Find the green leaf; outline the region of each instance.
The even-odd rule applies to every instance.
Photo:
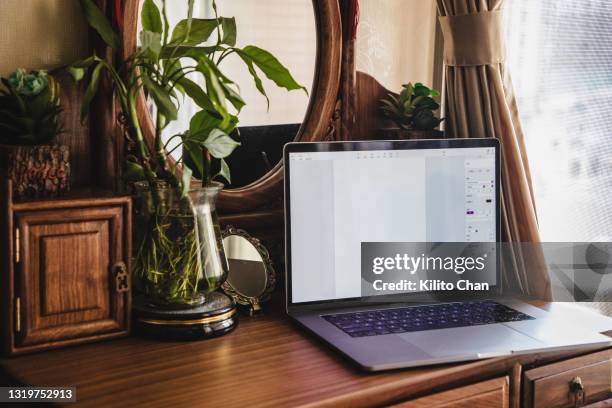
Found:
[[[162,21],[160,12],[158,8],[153,0],[145,0],[142,7],[141,18],[142,26],[143,30],[149,31],[157,33],[161,35],[163,29],[162,26]]]
[[[222,116],[224,120],[221,127],[224,128],[229,123],[230,115],[226,107],[226,97],[224,88],[222,86],[218,76],[219,72],[213,62],[206,58],[201,58],[197,66],[198,71],[204,76],[206,84],[206,91],[216,111]]]
[[[422,84],[423,83],[416,83],[414,87],[414,95],[417,96],[429,96],[430,92],[430,89]]]
[[[414,88],[412,84],[413,83],[409,83],[404,85],[403,86],[404,89],[400,92],[400,101],[403,105],[407,100],[410,100],[414,94]]]
[[[221,24],[223,32],[223,35],[221,43],[226,44],[232,47],[236,45],[237,34],[236,21],[234,17],[229,18],[221,18]]]
[[[398,111],[398,107],[393,103],[390,101],[385,99],[381,99],[380,101],[383,105],[382,108],[385,109],[386,109],[392,112],[396,112]]]
[[[406,103],[404,105],[405,108],[413,108],[419,105],[424,100],[425,96],[424,96],[420,95],[422,96],[417,96],[413,98],[413,99]]]
[[[166,0],[162,0],[162,8],[163,28],[163,32],[164,36],[163,37],[163,41],[164,45],[167,44],[169,32],[169,22],[167,17]]]
[[[182,165],[181,192],[181,196],[182,198],[186,197],[188,192],[190,188],[192,175],[193,173],[191,169],[184,163]]]
[[[124,176],[127,181],[140,181],[145,180],[145,173],[143,167],[140,165],[131,161],[126,161],[125,165],[125,169]]]
[[[80,0],[81,7],[90,26],[95,29],[108,46],[114,49],[119,49],[120,45],[119,37],[113,29],[110,23],[104,14],[97,6],[93,0]]]
[[[222,82],[221,81],[221,85],[225,92],[227,98],[230,102],[235,108],[239,112],[247,104],[242,98],[240,94],[229,85]]]
[[[81,68],[88,68],[94,63],[100,61],[100,57],[99,59],[95,54],[91,56],[81,60],[72,63],[70,67]]]
[[[212,102],[209,97],[200,86],[188,78],[187,77],[183,77],[176,82],[183,88],[183,89],[188,96],[199,106],[204,109],[208,109],[213,110],[214,108]]]
[[[177,108],[172,101],[169,92],[150,78],[149,76],[143,73],[141,77],[144,85],[153,99],[157,108],[160,112],[163,115],[170,121],[176,120],[178,112]]]
[[[224,158],[228,156],[232,153],[234,149],[240,145],[240,143],[235,141],[228,135],[220,129],[213,129],[206,140],[203,144],[213,157],[220,159]]]
[[[412,88],[405,88],[400,92],[399,97],[399,101],[402,105],[410,102],[413,96],[414,96]]]
[[[234,115],[230,115],[229,124],[224,127],[222,125],[224,118],[222,117],[215,111],[202,110],[193,116],[190,122],[188,139],[191,139],[202,142],[206,140],[212,129],[218,128],[229,134],[234,130],[238,122],[238,118]]]
[[[431,89],[430,96],[435,97],[436,97],[440,96],[440,92],[434,89]]]
[[[419,109],[427,109],[434,110],[434,111],[440,108],[440,106],[433,98],[429,97],[423,97],[419,102],[415,103],[416,107]]]
[[[269,100],[262,82],[257,73],[254,67],[252,60],[246,56],[241,55],[243,54],[238,53],[238,54],[247,66],[249,72],[253,78],[255,83],[256,89],[265,97],[267,104],[269,110]]]
[[[218,46],[185,46],[167,45],[162,48],[160,55],[161,59],[175,58],[188,57],[192,58],[197,61],[202,56],[206,57],[210,54],[216,51],[221,51],[225,49],[225,48]]]
[[[183,19],[175,27],[172,34],[170,44],[179,45],[177,44],[186,45],[190,45],[194,46],[206,41],[214,31],[218,24],[215,19],[192,19],[191,23],[191,27],[189,27],[189,19]]]
[[[3,78],[0,78],[0,80],[8,91],[9,91],[9,93],[13,99],[13,101],[17,103],[17,107],[22,115],[26,115],[27,109],[25,102],[23,98],[14,88],[7,79]]]
[[[158,60],[162,48],[161,41],[161,35],[160,33],[144,30],[140,31],[140,47],[141,51],[147,53],[154,61]]]
[[[191,159],[192,163],[195,165],[196,169],[199,174],[204,174],[204,168],[202,148],[200,144],[196,142],[184,139],[183,140],[183,154],[187,153]],[[185,160],[182,161],[185,162]]]
[[[221,176],[222,177],[229,183],[231,183],[231,180],[230,169],[227,163],[224,159],[220,159],[220,170],[215,177]]]
[[[245,56],[249,59],[271,80],[278,86],[288,90],[303,89],[308,94],[306,88],[297,83],[285,66],[280,63],[277,58],[267,51],[252,45],[248,45],[242,49],[237,49],[237,51],[241,56]]]
[[[90,81],[87,88],[82,105],[81,110],[81,123],[86,118],[89,112],[90,105],[98,89],[100,78],[100,74],[103,67],[103,63],[99,62],[94,69],[91,75]]]
[[[68,71],[72,77],[75,82],[79,82],[84,77],[86,69],[79,67],[74,66],[70,66],[69,68],[68,66]]]

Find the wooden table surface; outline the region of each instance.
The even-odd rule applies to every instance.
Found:
[[[148,407],[213,406],[293,406],[306,405],[337,406],[341,405],[360,406],[386,404],[512,372],[512,368],[518,363],[528,364],[554,360],[584,353],[580,351],[497,358],[467,363],[396,371],[376,374],[363,373],[296,326],[276,307],[265,315],[252,318],[242,316],[238,328],[228,335],[210,340],[190,342],[157,342],[133,337],[0,360],[0,369],[13,380],[23,384],[42,386],[75,386],[79,406],[133,406],[143,404]]]

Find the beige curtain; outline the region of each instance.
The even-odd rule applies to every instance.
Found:
[[[502,143],[502,238],[507,243],[539,243],[539,236],[529,168],[514,94],[504,61],[505,51],[503,44],[501,8],[505,0],[437,0],[438,10],[445,43],[444,57],[445,67],[444,103],[446,120],[445,127],[448,137],[463,138],[495,137]],[[544,299],[550,299],[550,282],[543,257],[536,245],[510,245],[510,251],[505,253],[503,274],[505,286],[528,295]]]

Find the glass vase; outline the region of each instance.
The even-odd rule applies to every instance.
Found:
[[[216,199],[224,186],[218,182],[209,186],[191,190],[186,197],[181,197],[179,191],[165,182],[157,182],[151,186],[146,182],[136,183],[134,245],[134,276],[136,289],[143,293],[148,302],[163,308],[183,308],[192,307],[204,303],[206,294],[218,289],[227,277],[228,266],[223,250],[221,234],[216,209]]]

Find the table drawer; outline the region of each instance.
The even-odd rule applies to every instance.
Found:
[[[612,396],[612,350],[606,350],[601,352],[591,354],[536,368],[525,372],[523,392],[523,403],[524,407],[545,408],[555,408],[581,406],[603,400]]]
[[[486,408],[507,408],[509,404],[509,377],[501,377],[437,393],[426,396],[394,405],[391,407],[412,408],[440,408],[444,407],[463,408],[479,407]]]

